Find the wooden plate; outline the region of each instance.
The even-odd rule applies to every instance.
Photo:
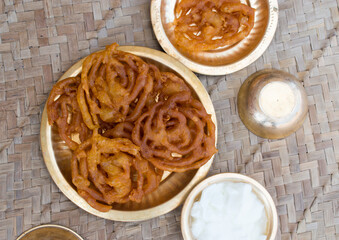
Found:
[[[40,133],[41,139],[41,146],[45,163],[52,178],[61,191],[74,203],[86,211],[97,216],[111,220],[126,221],[137,221],[149,219],[167,213],[180,205],[185,199],[191,189],[206,176],[213,161],[213,157],[203,166],[198,170],[194,170],[183,173],[171,173],[161,183],[157,190],[152,193],[145,196],[141,203],[130,202],[123,204],[114,205],[112,210],[108,212],[100,212],[90,206],[83,198],[79,196],[74,186],[71,181],[71,171],[70,164],[71,152],[64,142],[60,139],[56,127],[52,127],[48,124],[46,106],[45,107],[42,117]],[[200,81],[191,71],[179,62],[170,56],[159,51],[143,47],[127,46],[119,46],[119,50],[134,54],[142,58],[147,62],[157,65],[161,71],[170,71],[175,73],[186,81],[196,93],[208,113],[212,115],[212,121],[217,124],[214,108],[209,95]],[[83,59],[70,68],[60,79],[75,76],[81,72]]]
[[[172,24],[175,17],[174,14],[175,0],[152,0],[151,5],[151,18],[153,29],[157,39],[164,50],[170,55],[177,59],[193,71],[208,75],[223,75],[238,71],[252,63],[262,55],[269,45],[274,35],[278,21],[278,5],[277,0],[241,0],[241,2],[250,6],[256,9],[255,14],[255,24],[249,35],[241,41],[235,44],[211,51],[193,52],[186,51],[182,49],[175,43],[174,34],[174,28]]]

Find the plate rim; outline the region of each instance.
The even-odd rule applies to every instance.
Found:
[[[46,227],[62,229],[67,231],[71,233],[80,240],[84,240],[78,233],[71,229],[65,226],[56,224],[42,224],[28,229],[20,234],[16,239],[16,240],[20,240],[28,234],[38,229],[44,228]]]
[[[205,178],[213,162],[215,153],[206,164],[200,167],[189,183],[176,195],[167,201],[151,208],[140,210],[125,211],[112,209],[107,212],[101,212],[91,207],[76,191],[67,181],[62,174],[59,168],[52,150],[51,137],[51,127],[48,123],[47,117],[46,102],[42,114],[40,130],[40,143],[44,161],[51,177],[62,193],[73,203],[87,212],[99,217],[111,220],[126,222],[141,221],[150,219],[167,213],[176,208],[185,201],[186,197],[195,185]],[[161,62],[183,77],[186,82],[191,85],[189,82],[193,82],[197,85],[195,91],[208,113],[212,115],[212,120],[215,125],[215,145],[217,145],[217,121],[214,107],[211,99],[207,91],[199,79],[195,74],[176,59],[160,51],[145,47],[135,46],[119,46],[118,50],[128,52],[143,57],[150,58],[156,61]],[[59,81],[65,78],[75,76],[81,72],[82,64],[86,57],[84,57],[69,68],[58,80]],[[202,89],[203,91],[198,93],[196,89]]]
[[[261,39],[258,44],[250,53],[250,54],[236,62],[229,64],[217,66],[212,66],[201,64],[187,58],[180,53],[174,46],[170,41],[167,36],[163,27],[161,17],[161,2],[164,0],[151,0],[151,5],[150,12],[152,25],[155,36],[163,50],[170,55],[174,57],[194,72],[206,75],[215,76],[225,75],[236,72],[246,67],[251,64],[263,55],[263,54],[269,46],[272,41],[276,31],[278,23],[279,8],[278,4],[278,0],[267,0],[268,5],[269,9],[269,20],[266,28],[265,33]]]

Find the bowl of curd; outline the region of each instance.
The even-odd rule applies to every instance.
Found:
[[[222,173],[210,177],[201,182],[191,191],[184,204],[181,217],[181,227],[184,240],[243,240],[274,240],[277,232],[278,222],[277,211],[272,198],[265,188],[259,183],[253,179],[244,175],[233,173]]]

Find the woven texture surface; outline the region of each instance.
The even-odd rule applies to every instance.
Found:
[[[209,175],[224,172],[239,172],[253,177],[265,186],[272,196],[276,204],[280,221],[277,239],[339,239],[339,175],[338,171],[339,153],[339,62],[338,29],[339,23],[338,0],[279,0],[279,24],[275,37],[267,51],[252,65],[234,74],[218,77],[198,75],[212,97],[218,118],[218,152]],[[88,214],[69,201],[58,189],[51,179],[43,161],[39,141],[40,118],[44,104],[53,85],[66,70],[79,59],[113,42],[123,45],[140,45],[160,49],[153,32],[150,20],[150,0],[0,0],[0,239],[13,239],[25,230],[40,224],[53,223],[68,226],[88,240],[117,239],[181,239],[180,222],[181,207],[167,214],[151,220],[137,223],[123,223],[104,220]],[[246,129],[237,115],[236,96],[241,84],[250,74],[267,67],[285,70],[302,79],[308,95],[309,113],[303,127],[286,139],[273,141],[258,138]]]

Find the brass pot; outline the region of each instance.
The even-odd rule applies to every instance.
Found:
[[[239,91],[237,101],[238,111],[240,118],[244,124],[251,132],[260,137],[271,139],[279,139],[287,137],[301,127],[306,117],[308,111],[307,98],[305,90],[300,81],[290,74],[285,72],[273,69],[264,69],[253,74],[245,80]]]

